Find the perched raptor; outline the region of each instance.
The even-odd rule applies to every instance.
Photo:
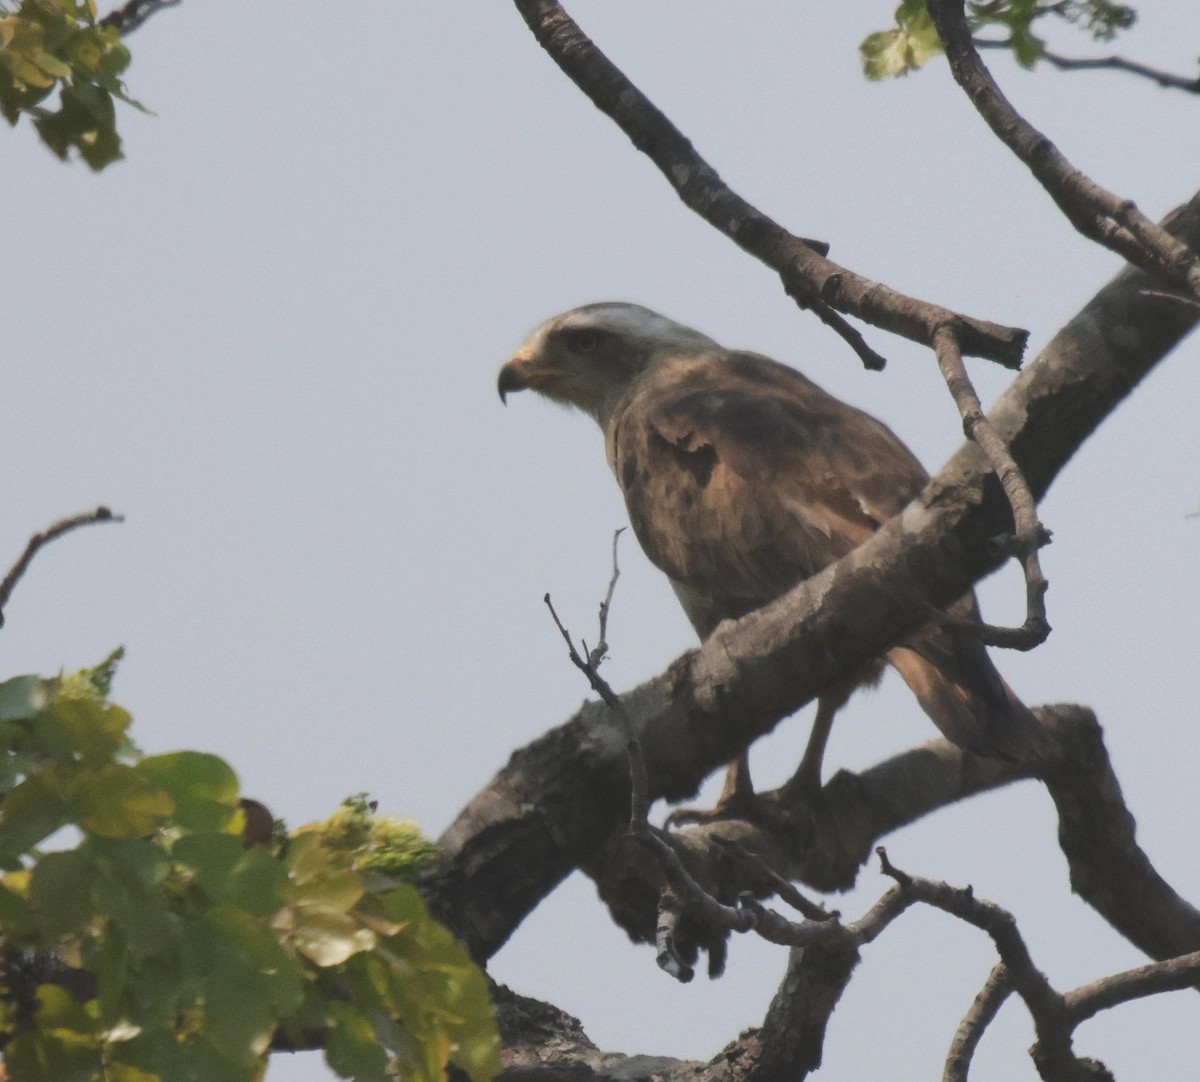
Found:
[[[909,449],[882,423],[826,393],[794,369],[759,355],[728,350],[701,333],[631,303],[600,303],[571,310],[540,325],[498,374],[500,396],[526,388],[590,414],[604,431],[608,461],[622,490],[634,532],[651,561],[667,575],[691,623],[702,640],[724,619],[740,617],[774,599],[862,543],[917,495],[929,477]],[[980,641],[929,625],[889,651],[885,659],[900,673],[937,727],[954,743],[981,754],[1023,760],[1040,754],[1040,725],[1001,679]],[[813,791],[820,786],[821,761],[833,717],[856,687],[879,679],[882,658],[820,696],[813,732],[793,784]],[[720,805],[725,808],[752,794],[744,755],[731,769]],[[958,616],[975,616],[975,598],[968,594],[949,610]]]

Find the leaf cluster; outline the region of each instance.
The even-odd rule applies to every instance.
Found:
[[[91,168],[98,171],[122,156],[114,99],[143,108],[127,95],[121,78],[131,59],[116,28],[99,25],[94,0],[0,0],[0,113],[14,126],[22,114],[29,114],[43,142],[61,159],[76,151]],[[59,93],[54,108],[46,104],[56,89]]]
[[[1001,44],[1010,49],[1022,67],[1031,68],[1046,54],[1046,41],[1033,31],[1039,20],[1054,17],[1083,29],[1095,40],[1106,41],[1133,25],[1137,14],[1132,7],[1109,0],[971,0],[967,5],[968,23],[973,34],[985,29],[996,28],[1007,33]],[[896,27],[868,35],[860,45],[864,74],[871,80],[880,80],[906,74],[942,52],[941,44],[924,0],[904,0],[895,11]]]
[[[411,826],[378,821],[365,797],[353,798],[329,823],[265,845],[247,844],[237,777],[222,759],[192,750],[144,757],[126,739],[131,716],[106,698],[116,655],[95,669],[50,680],[27,675],[0,684],[0,741],[5,753],[0,775],[0,917],[6,986],[0,1008],[8,1075],[15,1080],[150,1082],[202,1077],[210,1082],[251,1082],[262,1077],[270,1049],[323,1046],[328,1063],[343,1077],[371,1082],[397,1078],[441,1082],[450,1063],[482,1082],[498,1071],[496,1036],[486,979],[447,930],[431,918],[409,880],[434,851]],[[48,958],[85,983],[42,975],[29,960]],[[32,971],[32,988],[16,987]]]

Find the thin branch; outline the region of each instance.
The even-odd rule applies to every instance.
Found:
[[[1101,70],[1118,70],[1150,79],[1161,87],[1181,90],[1200,95],[1200,77],[1181,76],[1115,55],[1096,58],[1069,58],[1044,49],[1036,58],[1045,61],[1060,71]],[[977,49],[1013,50],[1012,39],[1003,40],[972,38],[974,44]]]
[[[836,911],[827,911],[824,907],[808,898],[797,889],[792,882],[780,875],[763,860],[740,843],[715,833],[711,836],[713,842],[733,853],[740,859],[751,865],[758,874],[763,876],[770,885],[775,894],[809,920],[822,921],[836,919],[841,915]]]
[[[556,0],[515,0],[516,6],[541,46],[584,94],[622,129],[635,146],[653,160],[684,203],[707,222],[779,274],[785,290],[802,308],[810,308],[847,341],[869,367],[878,367],[880,360],[831,310],[858,316],[873,325],[927,345],[937,327],[951,320],[961,324],[964,351],[1018,369],[1028,332],[952,313],[945,308],[907,297],[825,259],[822,247],[792,234],[732,191],[672,122],[593,44]]]
[[[1126,1002],[1164,992],[1200,987],[1200,951],[1198,951],[1111,975],[1067,993],[1064,997],[1065,1008],[1073,1025],[1077,1025],[1102,1011]]]
[[[123,522],[123,517],[112,513],[107,507],[101,506],[94,511],[78,515],[58,521],[44,531],[31,537],[23,553],[0,583],[0,628],[4,625],[4,611],[16,586],[27,570],[38,551],[46,545],[67,533],[82,526],[106,522]]]
[[[116,28],[122,36],[126,36],[140,27],[154,14],[160,10],[180,4],[183,0],[130,0],[126,4],[114,10],[98,22],[100,26]]]
[[[596,670],[608,654],[607,633],[607,621],[620,571],[618,561],[618,546],[620,535],[624,532],[625,526],[614,531],[612,546],[612,560],[613,570],[605,597],[600,604],[598,617],[599,629],[599,639],[595,648],[587,652],[588,664]]]
[[[1049,543],[1051,535],[1038,518],[1035,499],[1022,472],[986,415],[963,362],[955,329],[945,325],[935,332],[933,343],[940,369],[962,417],[965,435],[976,443],[987,456],[1012,508],[1015,534],[992,543],[1021,562],[1026,585],[1026,619],[1020,628],[1001,628],[940,614],[939,622],[944,626],[969,632],[990,645],[1023,650],[1032,649],[1045,641],[1051,630],[1046,614],[1045,597],[1048,586],[1040,565],[1039,549]]]
[[[986,123],[1029,169],[1078,231],[1117,253],[1146,272],[1164,277],[1200,297],[1200,257],[1142,214],[1132,201],[1114,195],[1077,170],[1049,139],[1021,117],[1003,95],[975,49],[965,15],[963,0],[929,0],[928,6],[954,76]]]
[[[624,703],[598,671],[598,662],[593,662],[590,656],[586,658],[577,650],[568,631],[562,623],[547,592],[543,599],[568,648],[570,660],[587,678],[591,687],[601,698],[605,704],[620,720],[625,731],[631,786],[630,831],[636,833],[647,821],[650,802],[645,764],[636,727]],[[599,653],[604,645],[604,631],[601,630],[601,643],[592,654]],[[607,617],[607,608],[602,604],[602,626]],[[615,559],[615,542],[614,538],[614,563]]]
[[[1006,968],[1003,963],[997,963],[960,1024],[951,1043],[944,1069],[943,1082],[966,1082],[971,1062],[982,1036],[1013,990]]]

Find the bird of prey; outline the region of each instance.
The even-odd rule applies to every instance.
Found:
[[[710,337],[640,306],[616,302],[587,305],[554,317],[538,326],[498,374],[500,396],[527,388],[593,416],[604,433],[609,464],[624,495],[633,530],[649,559],[667,575],[691,623],[703,641],[722,620],[744,616],[850,552],[916,496],[929,477],[909,449],[882,423],[826,393],[796,370],[760,355],[725,349]],[[1040,757],[1041,726],[999,676],[980,641],[930,624],[887,652],[886,661],[900,673],[936,726],[955,744],[981,754],[1021,761]],[[877,681],[884,663],[882,658],[820,695],[811,738],[792,785],[810,793],[820,788],[822,756],[834,715],[857,687]],[[732,813],[753,796],[745,756],[731,767],[719,808]],[[977,616],[975,597],[969,593],[948,610],[960,618]]]

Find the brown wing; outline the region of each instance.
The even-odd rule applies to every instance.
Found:
[[[640,381],[635,395],[614,418],[609,431],[610,456],[637,536],[650,559],[678,585],[711,593],[720,618],[741,615],[769,601],[853,549],[914,497],[927,479],[924,470],[904,445],[881,423],[831,397],[793,369],[751,354],[728,354],[718,358],[684,358],[660,364]]]
[[[626,406],[615,414],[607,433],[611,463],[625,497],[633,529],[650,559],[670,577],[694,626],[703,638],[723,619],[737,617],[763,605],[855,548],[916,496],[928,476],[907,447],[884,424],[830,396],[793,369],[754,354],[736,353],[713,357],[681,357],[658,364],[641,379]],[[889,653],[889,658],[946,737],[973,750],[1022,759],[1036,740],[1036,723],[1003,682],[979,641],[928,627]],[[953,606],[958,616],[976,613],[973,594]]]

